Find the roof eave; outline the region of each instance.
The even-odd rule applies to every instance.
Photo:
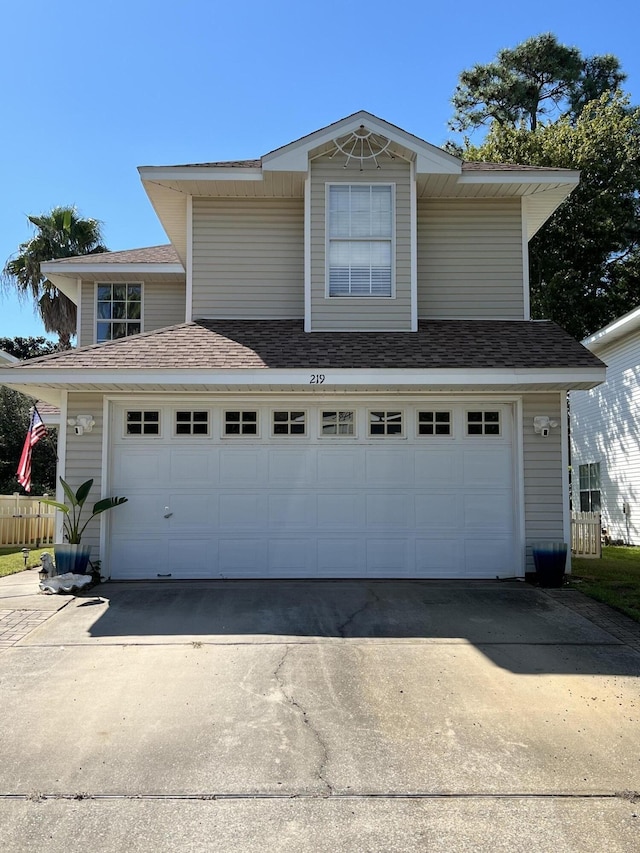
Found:
[[[640,307],[631,311],[584,339],[581,343],[587,348],[594,353],[619,340],[624,337],[640,330]]]
[[[282,389],[309,390],[309,369],[249,368],[230,368],[116,369],[30,368],[25,365],[18,368],[0,369],[0,383],[10,387],[38,389],[52,388],[82,390],[82,386],[91,386],[92,390],[127,391],[127,386],[131,386],[131,393],[152,386],[157,390],[184,391],[193,386],[194,391],[246,389],[259,390]],[[387,388],[426,392],[430,390],[445,389],[471,392],[475,390],[506,389],[513,391],[590,389],[606,381],[606,367],[595,367],[461,369],[457,368],[420,369],[412,368],[339,368],[328,370],[323,391],[359,389],[379,392]]]

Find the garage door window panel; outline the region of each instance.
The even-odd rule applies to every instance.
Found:
[[[160,437],[160,414],[159,410],[127,410],[125,416],[125,436],[130,437],[140,436],[155,437]]]
[[[452,437],[452,416],[450,411],[440,411],[431,410],[427,411],[418,411],[418,436],[423,436],[430,437],[436,436]]]
[[[258,413],[254,410],[249,411],[233,410],[229,410],[224,412],[224,433],[225,437],[239,437],[243,436],[258,437]]]
[[[178,410],[175,414],[175,432],[176,436],[202,436],[207,437],[209,434],[209,412],[205,410],[199,410],[195,411],[189,410]]]
[[[369,412],[369,433],[370,437],[403,437],[403,412],[396,410],[376,410]]]
[[[321,414],[321,426],[320,433],[321,437],[355,437],[355,412],[352,410],[323,410]]]
[[[277,410],[273,412],[272,429],[273,437],[296,436],[306,436],[306,412],[299,410]]]
[[[487,411],[467,411],[467,436],[501,436],[501,425],[500,412],[495,410]]]

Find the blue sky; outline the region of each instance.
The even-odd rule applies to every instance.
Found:
[[[611,52],[620,58],[634,103],[640,103],[639,7],[637,0],[583,1],[555,0],[523,5],[497,0],[489,4],[459,0],[456,4],[406,1],[401,5],[375,0],[365,3],[278,0],[232,4],[201,0],[168,3],[164,0],[113,0],[108,4],[35,0],[4,4],[0,16],[3,43],[0,60],[3,125],[1,142],[0,267],[31,234],[25,214],[39,214],[58,204],[75,204],[83,215],[101,219],[110,250],[162,243],[168,241],[143,191],[135,167],[256,157],[361,108],[372,112],[439,146],[446,140],[451,98],[460,72],[478,62],[489,62],[501,47],[512,47],[529,37],[549,30],[587,55]],[[43,335],[43,328],[30,305],[20,306],[13,295],[0,296],[0,336]]]

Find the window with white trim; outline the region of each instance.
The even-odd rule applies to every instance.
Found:
[[[353,410],[333,410],[329,411],[322,411],[321,422],[321,436],[354,436],[355,432],[355,414]]]
[[[96,289],[96,339],[98,343],[121,338],[140,333],[142,329],[142,283],[98,283]]]
[[[159,436],[160,432],[160,414],[158,410],[127,410],[125,418],[125,432],[127,436]]]
[[[202,435],[207,436],[209,433],[209,412],[205,410],[200,411],[180,410],[175,412],[175,431],[176,435]]]
[[[590,463],[578,465],[579,477],[579,485],[580,507],[580,512],[599,512],[601,508],[600,473],[600,463]]]
[[[369,435],[373,437],[378,436],[395,436],[402,435],[403,429],[402,411],[395,411],[386,410],[382,411],[369,411]]]
[[[499,436],[501,431],[500,418],[500,411],[467,411],[467,435],[490,435]]]
[[[393,236],[393,186],[386,184],[329,184],[328,189],[328,296],[333,297],[392,297]]]
[[[246,435],[253,436],[257,436],[258,430],[258,418],[257,411],[244,411],[235,410],[224,412],[224,432],[225,436],[242,436]]]
[[[306,413],[303,411],[293,411],[288,410],[284,411],[273,411],[273,436],[298,435],[306,435]]]
[[[418,436],[451,436],[451,411],[418,411]]]

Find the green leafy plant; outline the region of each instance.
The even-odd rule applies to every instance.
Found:
[[[75,492],[64,479],[59,477],[68,503],[63,503],[48,499],[41,499],[42,503],[53,506],[65,514],[63,522],[65,537],[69,544],[80,544],[82,540],[82,534],[93,518],[102,513],[128,501],[127,497],[116,497],[104,498],[94,504],[91,515],[83,524],[82,518],[84,506],[94,481],[93,479],[88,480],[81,484]]]

